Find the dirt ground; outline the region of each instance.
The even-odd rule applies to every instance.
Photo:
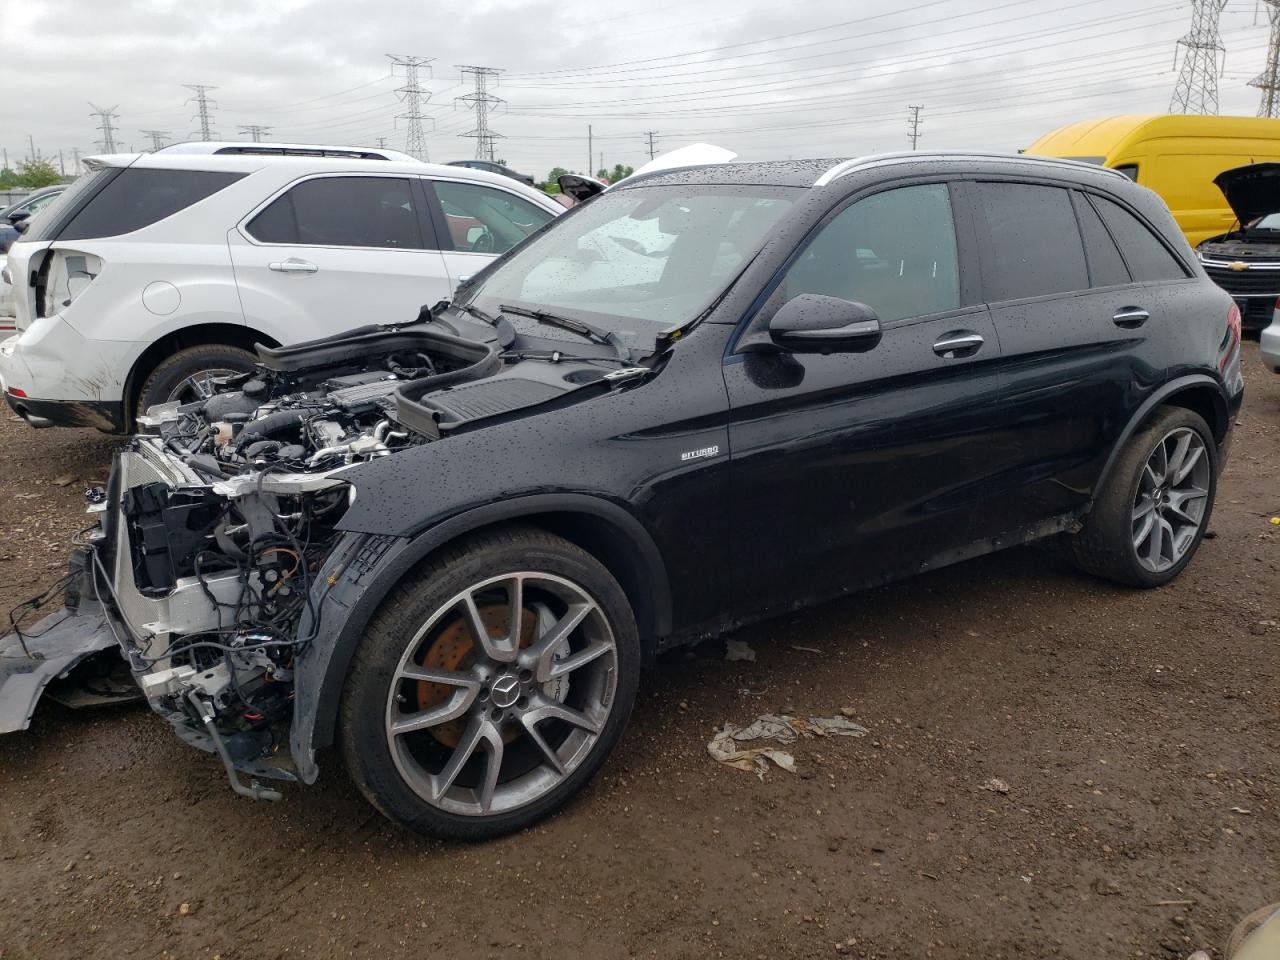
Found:
[[[142,707],[75,713],[47,703],[28,732],[0,740],[0,958],[542,957],[787,958],[1180,958],[1204,948],[1215,958],[1239,917],[1280,897],[1280,528],[1267,520],[1280,512],[1280,378],[1266,372],[1247,343],[1248,396],[1212,523],[1215,535],[1175,586],[1139,593],[1082,578],[1033,550],[1010,551],[735,634],[758,652],[757,662],[725,662],[720,644],[666,657],[646,687],[628,733],[599,778],[562,814],[533,830],[486,846],[452,847],[403,834],[362,803],[333,757],[323,758],[321,783],[268,805],[235,798],[216,760],[185,747]],[[82,481],[103,477],[113,441],[89,431],[36,431],[0,416],[0,610],[37,591],[62,571],[68,536],[82,524]],[[777,709],[829,716],[846,707],[872,731],[865,739],[808,740],[796,745],[797,773],[771,770],[765,780],[714,764],[705,747],[718,725]],[[1007,782],[1007,795],[982,788],[993,777]]]

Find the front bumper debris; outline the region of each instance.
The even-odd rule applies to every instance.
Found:
[[[82,601],[76,614],[64,609],[46,617],[21,634],[11,633],[0,638],[0,733],[17,732],[28,727],[38,701],[50,682],[65,676],[81,662],[96,653],[119,646],[101,607],[93,601]]]

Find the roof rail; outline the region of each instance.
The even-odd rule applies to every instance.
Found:
[[[1086,169],[1128,179],[1123,173],[1098,165],[1072,160],[1025,154],[965,151],[915,151],[874,154],[841,161],[824,172],[814,183],[813,187],[821,187],[857,170],[892,164],[917,161],[970,159],[977,160],[1014,163],[1036,163],[1079,170]]]

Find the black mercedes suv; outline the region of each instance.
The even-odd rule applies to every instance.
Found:
[[[96,509],[102,521],[74,553],[68,607],[31,637],[8,637],[0,680],[0,729],[25,726],[42,685],[96,649],[120,648],[149,704],[189,743],[219,755],[237,792],[278,799],[266,780],[315,782],[319,751],[334,745],[368,799],[394,821],[438,837],[486,838],[527,825],[560,806],[598,770],[628,722],[643,665],[662,649],[846,593],[1013,545],[1049,538],[1084,571],[1137,587],[1160,587],[1186,567],[1205,533],[1241,392],[1239,311],[1206,276],[1159,198],[1119,174],[1071,162],[1014,156],[905,154],[849,160],[729,164],[636,176],[553,221],[412,322],[370,324],[335,339],[260,351],[256,371],[225,379],[220,393],[192,405],[153,407],[117,460]]]

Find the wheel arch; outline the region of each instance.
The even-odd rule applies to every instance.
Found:
[[[1205,374],[1194,374],[1179,378],[1164,385],[1147,398],[1130,419],[1112,449],[1094,487],[1094,498],[1106,484],[1117,460],[1132,436],[1148,422],[1159,408],[1171,406],[1182,407],[1200,415],[1210,427],[1216,441],[1221,444],[1227,434],[1230,425],[1228,404],[1221,386],[1211,377]]]
[[[537,527],[575,544],[596,558],[617,579],[636,615],[645,663],[652,663],[660,638],[672,632],[671,597],[666,565],[653,538],[641,522],[622,506],[596,496],[576,494],[542,494],[509,499],[458,514],[428,529],[387,554],[381,570],[369,583],[351,585],[358,595],[340,601],[345,616],[331,643],[316,648],[323,658],[298,674],[299,689],[295,705],[294,757],[306,782],[315,778],[314,751],[334,743],[339,703],[350,663],[366,624],[394,587],[435,554],[463,538],[499,528],[516,525]]]
[[[228,345],[251,351],[258,342],[273,347],[281,345],[276,339],[250,327],[232,323],[216,322],[191,325],[170,332],[152,342],[135,361],[126,378],[123,393],[123,412],[128,430],[132,429],[133,412],[140,391],[148,376],[166,359],[180,350],[195,346],[210,345]]]

